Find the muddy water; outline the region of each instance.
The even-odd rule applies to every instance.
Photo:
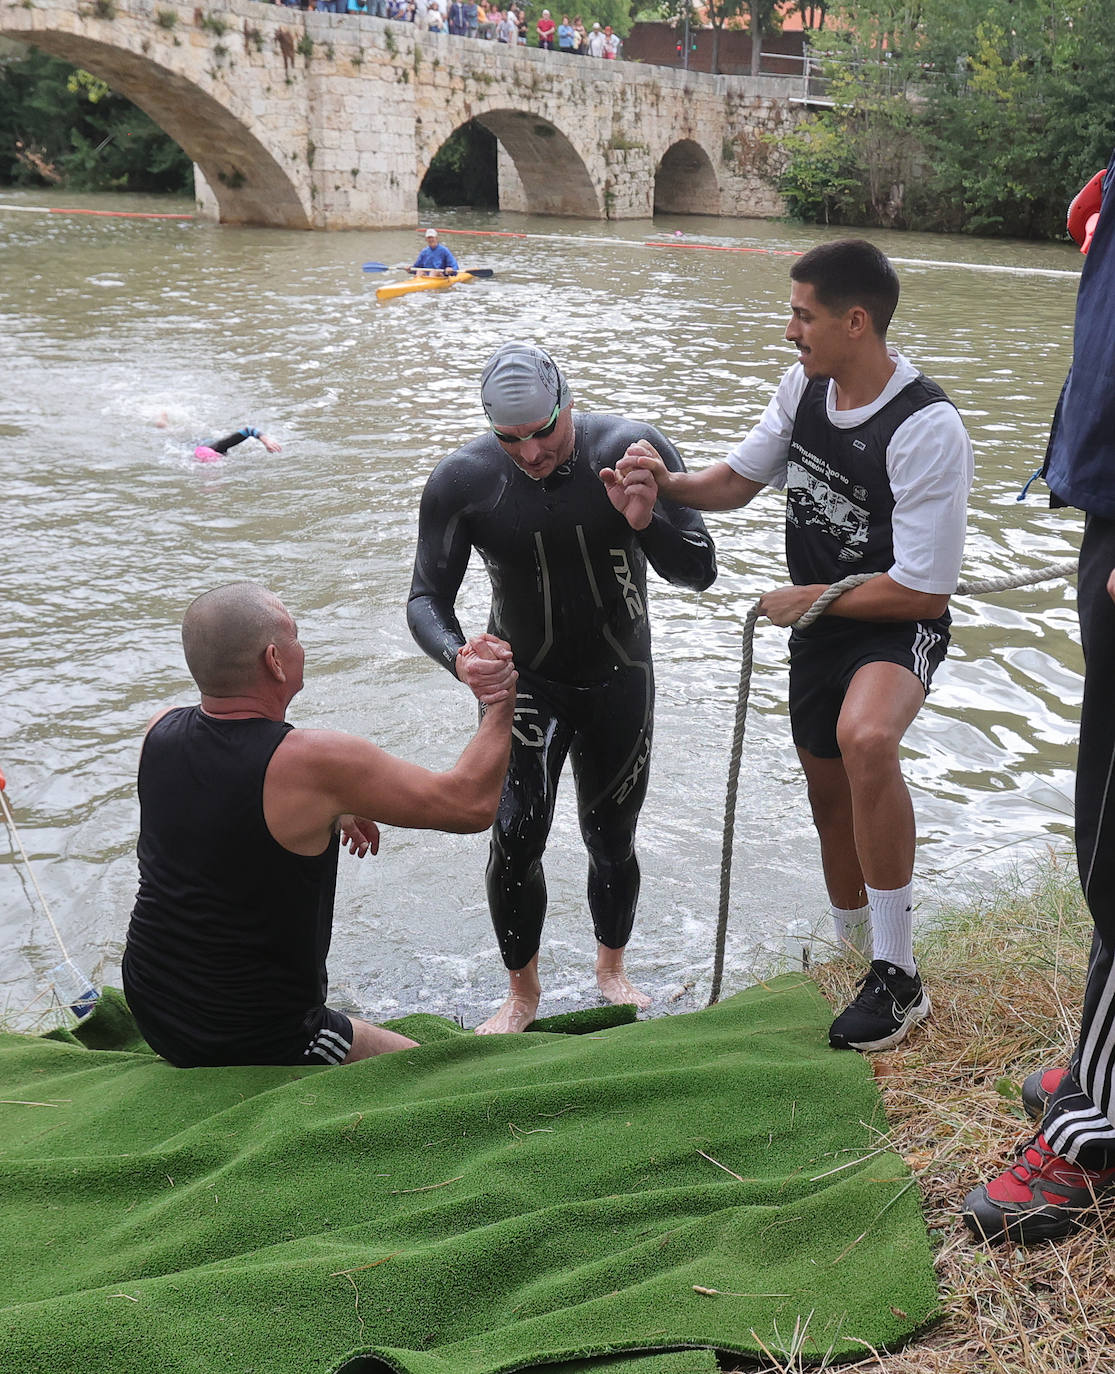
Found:
[[[220,581],[247,577],[270,584],[297,614],[308,656],[308,686],[291,711],[296,723],[350,729],[429,766],[446,766],[464,744],[474,719],[464,690],[416,650],[403,621],[419,495],[431,466],[482,424],[475,388],[482,359],[509,337],[543,341],[566,366],[579,406],[626,413],[660,426],[695,466],[716,458],[755,420],[791,355],[783,341],[790,255],[825,237],[825,231],[747,221],[675,220],[602,226],[466,212],[443,214],[446,229],[516,232],[532,237],[449,236],[463,263],[496,268],[493,281],[377,306],[363,260],[410,260],[419,240],[403,231],[326,235],[226,229],[186,222],[0,213],[3,398],[0,407],[0,760],[22,839],[60,932],[77,961],[114,981],[135,882],[135,763],[145,720],[162,705],[191,700],[176,629],[187,601]],[[1068,834],[1081,669],[1071,585],[1061,582],[954,605],[956,644],[905,750],[919,820],[918,895],[926,912]],[[1070,247],[880,234],[904,281],[893,341],[946,388],[969,423],[977,458],[965,576],[989,576],[1070,558],[1079,542],[1080,515],[1014,499],[1039,459],[1068,361],[1078,256]],[[707,989],[742,618],[756,594],[783,580],[781,499],[767,492],[746,511],[710,518],[722,574],[702,596],[657,583],[651,588],[659,698],[651,790],[640,829],[644,892],[628,962],[662,1006],[688,1007]],[[379,859],[343,859],[331,967],[336,994],[375,1017],[415,1006],[474,1018],[498,997],[502,980],[482,892],[486,839],[387,831]],[[785,716],[784,632],[761,627],[739,801],[727,988],[739,987],[791,918],[824,911],[823,884]],[[584,862],[568,787],[561,797],[546,866],[552,902],[541,965],[550,1010],[592,999],[592,938],[584,901]],[[53,935],[7,830],[0,828],[0,1005],[15,1019],[41,1008],[44,972],[58,959]],[[195,443],[252,422],[284,445],[273,458],[252,441],[211,467],[192,461]],[[475,563],[459,603],[467,628],[483,627],[487,578]],[[6,193],[0,205],[41,204],[43,197]],[[122,208],[125,202],[91,197],[65,203]],[[693,242],[752,249],[745,253],[702,251]]]

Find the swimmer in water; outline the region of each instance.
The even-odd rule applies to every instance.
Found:
[[[281,453],[281,446],[256,428],[246,425],[235,432],[222,438],[204,442],[194,448],[194,457],[200,462],[214,462],[221,458],[232,448],[250,438],[254,438],[261,442],[268,453]],[[170,419],[166,410],[160,412],[154,423],[157,429],[167,429],[170,425]]]
[[[254,427],[245,426],[228,436],[197,446],[193,453],[199,462],[213,462],[221,458],[232,448],[252,437],[260,441],[268,453],[281,453],[281,446]]]

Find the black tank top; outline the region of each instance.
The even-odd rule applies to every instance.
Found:
[[[937,384],[920,374],[881,409],[858,426],[843,429],[831,423],[826,410],[828,378],[815,378],[805,387],[795,415],[788,460],[786,546],[787,564],[793,584],[833,583],[855,573],[887,573],[894,563],[892,519],[895,502],[887,471],[887,449],[897,429],[917,411],[949,398]],[[834,617],[822,617],[803,634],[834,633],[848,626]],[[945,629],[951,620],[947,611],[938,620],[923,622]]]
[[[126,995],[152,1047],[178,1062],[205,1062],[209,1050],[227,1063],[227,1044],[246,1045],[246,1052],[324,1001],[327,987],[326,958],[330,942],[339,840],[335,835],[321,855],[306,857],[287,851],[270,834],[263,815],[263,783],[268,764],[291,724],[262,719],[217,720],[194,707],[174,709],[155,724],[145,739],[139,768],[140,832],[137,850],[140,873],[139,891],[128,930],[123,966]],[[175,1055],[156,1040],[174,1041]]]

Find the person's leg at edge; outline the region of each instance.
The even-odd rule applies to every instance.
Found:
[[[1115,687],[1115,608],[1107,587],[1115,562],[1115,522],[1088,515],[1081,547],[1078,582],[1078,607],[1086,669],[1079,738],[1076,784],[1075,838],[1081,886],[1095,924],[1078,1041],[1068,1069],[1045,1108],[1038,1135],[1023,1145],[1008,1170],[969,1191],[960,1212],[977,1240],[1026,1244],[1065,1236],[1096,1218],[1096,1201],[1115,1195],[1115,786],[1115,716],[1110,705]]]
[[[542,860],[553,816],[558,781],[568,750],[572,731],[537,687],[520,676],[509,770],[492,832],[486,882],[490,912],[509,982],[507,998],[498,1010],[475,1030],[477,1034],[521,1033],[535,1019],[541,992],[538,970],[539,945],[546,912],[547,892]]]
[[[639,665],[624,673],[617,672],[594,708],[586,711],[572,745],[571,755],[577,790],[579,822],[588,857],[587,899],[597,942],[595,972],[600,994],[612,1005],[632,1004],[645,1011],[653,1000],[634,985],[625,971],[625,949],[630,937],[640,886],[640,871],[635,849],[635,830],[648,785],[653,723],[653,679],[649,670]]]
[[[1115,714],[1110,707],[1115,686],[1115,606],[1108,591],[1108,580],[1115,568],[1115,521],[1088,515],[1081,547],[1078,580],[1078,609],[1086,669],[1079,737],[1076,784],[1075,835],[1080,884],[1095,925],[1078,1043],[1066,1078],[1048,1106],[1044,1120],[1045,1136],[1056,1153],[1096,1168],[1115,1165]]]
[[[350,1017],[353,1033],[352,1044],[342,1063],[347,1064],[384,1054],[415,1047],[419,1042],[377,1025]]]

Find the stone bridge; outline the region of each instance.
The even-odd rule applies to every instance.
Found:
[[[416,31],[408,24],[361,16],[311,12],[247,0],[9,0],[0,11],[0,32],[88,70],[145,111],[192,158],[198,170],[199,210],[224,222],[310,229],[415,225],[418,189],[435,153],[457,128],[474,119],[498,139],[501,207],[539,214],[621,219],[650,217],[654,212],[769,217],[783,212],[774,181],[781,163],[777,137],[801,117],[790,79],[725,77],[632,63],[603,61]]]

